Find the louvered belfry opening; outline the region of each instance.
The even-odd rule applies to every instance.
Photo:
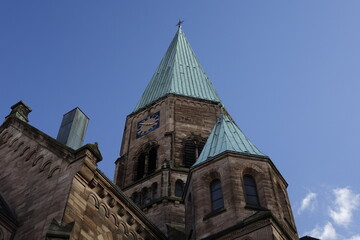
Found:
[[[155,171],[156,169],[157,155],[157,151],[155,147],[153,147],[149,152],[149,158],[148,167],[148,171],[147,173],[149,174]]]
[[[138,156],[138,161],[136,171],[136,176],[135,180],[139,180],[140,179],[144,176],[145,170],[145,162],[146,158],[145,153],[141,153],[139,157]]]
[[[137,159],[137,163],[135,164],[134,175],[134,179],[135,181],[139,180],[148,175],[154,172],[155,172],[157,165],[157,148],[158,147],[154,146],[150,148],[148,148],[145,150],[139,155]]]
[[[205,144],[205,140],[193,139],[189,139],[185,141],[183,155],[183,166],[187,168],[190,168],[195,162],[201,153]]]

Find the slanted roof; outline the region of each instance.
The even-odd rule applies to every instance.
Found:
[[[205,72],[201,66],[182,30],[180,26],[171,43],[151,80],[134,110],[134,112],[149,105],[160,98],[169,94],[174,94],[217,102],[221,102],[215,90]]]
[[[199,157],[195,163],[192,167],[193,167],[209,160],[225,152],[231,152],[244,154],[251,155],[255,155],[265,157],[265,155],[253,144],[249,140],[235,123],[231,120],[227,114],[222,113],[219,118],[208,139]]]

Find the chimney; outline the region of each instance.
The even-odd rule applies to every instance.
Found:
[[[62,143],[67,145],[75,150],[81,147],[83,143],[87,127],[89,120],[89,118],[77,107],[69,112],[65,114],[64,114],[62,122],[57,136],[57,140]]]

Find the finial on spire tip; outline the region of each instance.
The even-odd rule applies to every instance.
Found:
[[[181,28],[182,23],[183,25],[184,20],[180,20],[180,18],[176,26],[178,26],[178,28]]]

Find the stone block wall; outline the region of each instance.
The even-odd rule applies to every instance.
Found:
[[[117,189],[115,185],[110,182],[106,177],[99,172],[95,170],[93,177],[88,179],[84,176],[81,170],[75,177],[72,182],[71,189],[65,212],[63,221],[65,225],[74,222],[74,225],[71,234],[71,239],[75,240],[79,239],[97,239],[101,240],[124,239],[132,240],[151,239],[165,239],[161,232],[157,229],[127,197]]]
[[[290,219],[284,220],[285,215],[281,203],[281,196],[278,195],[279,191],[276,185],[287,185],[271,163],[270,159],[229,153],[221,156],[192,170],[190,179],[186,193],[185,201],[186,207],[186,214],[189,219],[186,223],[186,236],[192,235],[194,239],[201,239],[205,237],[213,235],[225,229],[228,229],[241,222],[254,216],[257,212],[268,211],[278,220],[282,227],[281,236],[288,234],[295,240],[297,235],[291,212],[289,212]],[[243,178],[247,174],[251,175],[255,180],[260,203],[259,207],[249,206],[246,202],[244,187]],[[224,208],[217,212],[212,212],[211,207],[210,184],[213,179],[220,179],[224,204]],[[285,207],[291,207],[287,203]],[[287,198],[283,199],[288,202]]]
[[[74,156],[68,151],[66,146],[60,145],[38,130],[17,119],[9,118],[2,126],[0,131],[0,167],[1,171],[0,180],[0,192],[3,197],[8,203],[10,208],[13,210],[20,225],[18,228],[14,239],[44,239],[50,224],[53,219],[61,221],[66,202],[70,189],[72,178],[80,168],[81,161],[75,161]]]
[[[166,233],[166,224],[183,228],[185,221],[185,217],[184,206],[181,197],[175,196],[175,182],[180,179],[185,184],[187,179],[188,169],[183,167],[182,161],[184,148],[184,143],[186,139],[199,138],[206,139],[209,135],[215,124],[220,113],[220,108],[216,103],[180,96],[168,95],[142,111],[132,114],[127,117],[121,148],[121,157],[117,162],[116,172],[115,176],[116,182],[124,191],[129,197],[135,192],[140,192],[142,188],[155,182],[159,185],[159,201],[156,202],[156,206],[142,206],[145,212],[153,222]],[[135,181],[134,175],[136,171],[139,154],[152,146],[157,146],[157,170],[153,174],[145,176],[143,179]],[[148,133],[141,137],[136,138],[136,130],[139,122],[152,114],[160,111],[160,124],[158,128]]]

